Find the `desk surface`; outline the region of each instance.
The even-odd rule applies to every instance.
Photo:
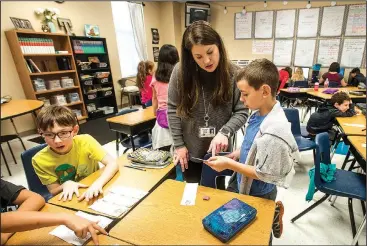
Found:
[[[102,235],[98,235],[99,245],[132,245],[125,242],[108,236],[101,234]],[[84,245],[95,245],[91,238],[87,244]]]
[[[46,227],[34,230],[22,232],[18,232],[13,235],[8,241],[5,245],[71,245],[66,242],[62,240],[55,236],[49,234],[50,230],[51,231],[58,226],[54,226],[50,227]],[[43,212],[60,213],[74,213],[77,212],[60,207],[47,204],[39,211]]]
[[[11,101],[7,103],[1,104],[1,120],[3,120],[23,115],[34,111],[41,108],[44,104],[43,101],[35,100],[11,100]]]
[[[328,88],[319,88],[319,90],[317,91],[311,90],[307,91],[307,94],[324,99],[328,100],[331,99],[332,95],[330,94],[326,94],[322,92]],[[356,91],[364,91],[362,90],[357,88],[359,87],[344,87],[342,88],[338,88],[339,90]],[[350,94],[349,95],[351,99],[367,98],[366,97],[366,95],[358,96]]]
[[[366,160],[366,147],[363,147],[362,144],[366,144],[366,137],[364,136],[348,136],[348,139],[361,156]]]
[[[366,116],[362,114],[358,115],[356,115],[352,117],[337,117],[336,119],[340,127],[343,131],[344,134],[349,135],[366,135],[366,129],[365,131],[361,131],[365,128],[366,128]],[[364,127],[346,126],[345,123],[350,124],[359,124],[364,125]]]
[[[116,225],[110,231],[110,235],[130,243],[140,245],[217,245],[224,244],[205,230],[202,224],[202,219],[208,215],[213,211],[233,198],[237,198],[249,204],[257,209],[257,217],[251,224],[231,240],[228,244],[235,245],[268,245],[270,236],[275,208],[275,204],[273,201],[249,196],[242,195],[215,189],[199,186],[196,199],[196,205],[192,206],[181,206],[180,204],[184,189],[185,183],[172,180],[167,180],[155,190]],[[205,201],[202,199],[204,195],[210,196],[210,201]]]
[[[174,169],[174,165],[172,164],[162,169],[146,169],[146,171],[136,170],[138,169],[125,168],[122,166],[131,164],[125,155],[124,155],[118,159],[119,171],[103,188],[105,194],[111,186],[115,185],[119,185],[131,187],[141,189],[145,191],[149,192],[153,189]],[[88,207],[92,204],[91,200],[89,203],[85,201],[78,202],[74,194],[73,200],[64,202],[62,201],[58,201],[59,195],[57,195],[49,200],[48,203],[61,206],[72,209],[84,211],[95,214],[99,214],[104,215],[110,217],[110,216],[104,214],[93,210]],[[86,178],[81,181],[82,184],[90,185],[102,174],[103,169],[101,169]],[[86,189],[84,188],[80,188],[78,193],[82,194]]]
[[[287,93],[307,93],[309,91],[313,91],[313,88],[300,88],[300,90],[298,91],[288,91],[287,87],[286,89],[281,89],[280,91]]]
[[[147,121],[156,119],[156,117],[154,113],[153,107],[147,107],[146,109],[142,109],[134,112],[128,113],[123,115],[110,118],[107,119],[107,122],[112,123],[122,124],[123,125],[134,126]]]

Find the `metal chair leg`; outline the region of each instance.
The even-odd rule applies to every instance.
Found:
[[[349,149],[348,151],[342,166],[341,168],[343,171],[346,165],[349,160],[350,154],[351,153]]]
[[[356,237],[356,228],[354,216],[353,209],[353,200],[352,198],[348,198],[348,206],[350,218],[351,225],[353,238],[355,235]],[[357,243],[356,245],[358,245]]]
[[[117,158],[119,155],[119,132],[116,132],[116,148]]]
[[[364,228],[366,224],[366,216],[365,216],[355,236],[354,237],[351,245],[357,245],[359,237]]]
[[[333,206],[334,206],[335,202],[337,198],[337,196],[333,196],[333,198],[330,205]]]
[[[299,214],[293,218],[291,220],[292,224],[293,223],[298,219],[316,207],[326,200],[329,196],[329,194],[327,194],[324,196],[319,200],[309,207],[307,208]]]
[[[6,159],[5,155],[1,146],[1,145],[0,143],[0,147],[1,155],[2,155],[5,162],[6,167],[10,176],[12,176],[11,172]]]
[[[17,163],[17,162],[11,147],[9,142],[7,140],[7,144],[12,156],[15,163],[16,165]]]

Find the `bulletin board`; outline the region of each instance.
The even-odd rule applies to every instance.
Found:
[[[343,67],[350,67],[348,68],[361,67],[362,65],[362,61],[365,48],[366,39],[356,38],[346,38],[345,40],[344,38],[343,48],[342,52],[340,65]]]
[[[317,59],[316,63],[321,64],[323,68],[324,67],[328,67],[332,62],[338,61],[339,54],[340,48],[340,39],[321,39],[323,40],[319,40],[318,53]]]
[[[275,34],[275,38],[289,38],[294,37],[295,20],[296,14],[296,10],[294,9],[292,10],[281,10],[276,12],[276,23]]]
[[[239,13],[235,13],[235,21],[234,19],[235,26],[234,24],[235,30],[234,35],[234,39],[248,39],[252,38],[252,29],[253,17],[253,13],[251,12],[246,12],[246,14],[244,14],[241,12]]]
[[[273,34],[273,27],[274,11],[265,11],[261,12],[256,12],[255,17],[255,38],[272,38]]]
[[[311,8],[309,9],[300,9],[299,12],[298,20],[297,37],[316,37],[317,35],[318,28],[319,24],[319,20],[320,8]]]
[[[278,39],[280,40],[275,40],[273,56],[273,63],[277,66],[289,66],[291,65],[292,57],[293,44],[293,40],[286,40]]]
[[[362,4],[364,5],[350,5],[349,7],[347,21],[346,25],[345,36],[365,36],[366,34],[366,4]]]
[[[316,43],[316,39],[298,39],[296,43],[296,49],[294,61],[294,66],[305,67],[310,67],[314,64],[313,60],[314,60],[315,49]]]
[[[323,13],[321,27],[320,36],[326,37],[327,36],[341,36],[342,34],[343,23],[345,10],[346,6],[335,6],[333,7],[324,7],[323,9]]]

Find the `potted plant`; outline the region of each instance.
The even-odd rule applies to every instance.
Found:
[[[41,9],[43,8],[38,8],[35,10],[35,14],[38,16],[42,16],[43,19],[42,22],[45,26],[42,27],[43,30],[47,30],[46,26],[47,28],[47,25],[52,33],[56,32],[56,28],[54,23],[52,22],[55,21],[57,19],[57,15],[61,14],[60,13],[59,9],[55,8],[49,8]]]

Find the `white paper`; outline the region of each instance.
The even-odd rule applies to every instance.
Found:
[[[320,36],[339,36],[341,35],[343,23],[345,6],[336,6],[334,7],[324,7]]]
[[[292,37],[294,36],[294,32],[295,18],[296,10],[279,10],[281,11],[277,11],[275,37],[278,38],[287,38]]]
[[[362,147],[366,148],[366,144],[362,144]]]
[[[245,15],[241,13],[236,13],[235,16],[235,39],[239,39],[250,38],[252,37],[252,12],[247,12]]]
[[[120,216],[129,210],[129,208],[127,207],[115,204],[113,204],[106,202],[101,199],[99,199],[90,206],[89,207],[89,208],[101,213],[103,213],[114,217],[118,217]]]
[[[75,245],[83,245],[91,236],[89,232],[88,233],[86,238],[80,238],[75,235],[74,231],[70,230],[70,229],[63,225],[60,225],[53,230],[48,234],[53,235],[67,242],[68,243]],[[94,222],[98,222],[97,224],[103,228],[106,228],[112,221],[111,219],[101,216],[97,216],[78,211],[79,212],[75,213],[76,215],[84,218]]]
[[[271,40],[253,40],[252,45],[252,54],[272,54],[273,48],[273,41]]]
[[[293,40],[275,40],[274,51],[273,62],[275,65],[282,66],[290,66],[291,62],[292,53],[293,45]]]
[[[328,66],[333,62],[337,61],[338,59],[339,50],[340,44],[340,39],[325,39],[319,41],[319,50],[318,54],[317,63],[322,65],[323,66]]]
[[[362,124],[345,123],[342,124],[346,126],[357,127],[363,128],[366,126]]]
[[[182,205],[190,206],[195,205],[196,195],[197,195],[198,183],[186,183],[184,190],[183,195],[181,202],[181,206]]]
[[[316,37],[317,33],[319,16],[319,8],[314,8],[310,9],[300,9],[299,16],[298,29],[297,36],[300,37]]]
[[[263,12],[256,12],[255,31],[255,38],[272,38],[273,18],[273,11],[265,11]]]
[[[310,39],[306,40],[297,40],[295,58],[294,65],[297,66],[305,67],[309,67],[313,65],[313,61],[315,49],[316,40],[314,39]]]
[[[366,39],[344,39],[343,49],[341,57],[341,64],[339,64],[343,67],[360,67],[362,62],[363,54],[365,47],[365,45]]]
[[[347,22],[346,27],[345,36],[365,36],[366,34],[366,6],[367,5],[364,4],[360,5],[351,5],[349,6],[349,10]]]

